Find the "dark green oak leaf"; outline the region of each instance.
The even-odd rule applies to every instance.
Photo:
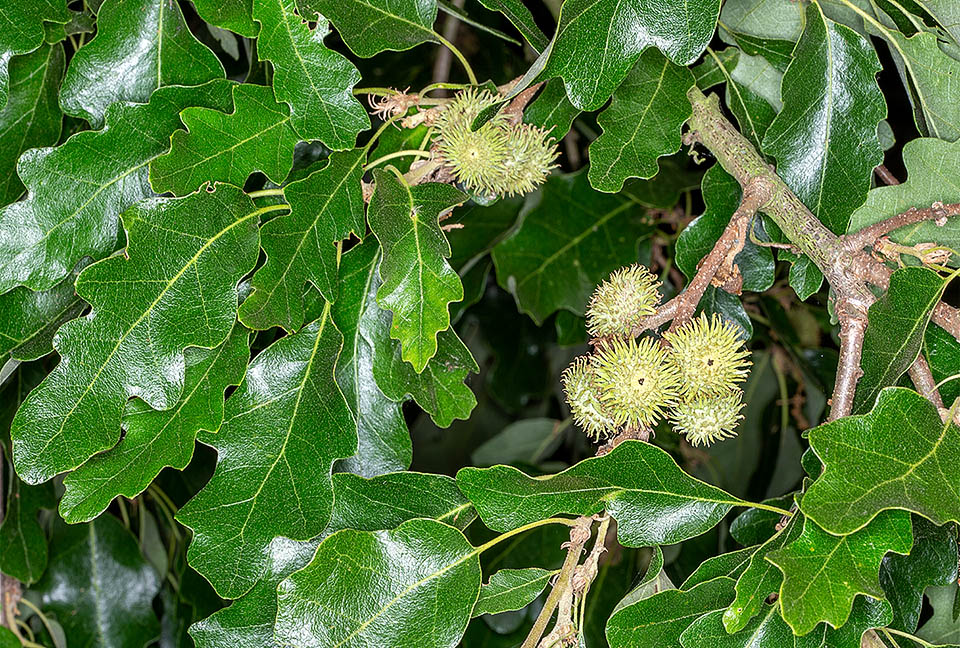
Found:
[[[741,51],[735,47],[728,47],[718,52],[708,51],[708,55],[699,63],[691,68],[696,83],[699,89],[704,92],[716,85],[729,80],[731,71],[736,67]]]
[[[230,82],[222,80],[191,88],[175,86],[158,89],[146,105],[115,104],[107,112],[103,130],[78,133],[57,148],[30,149],[21,156],[17,171],[29,190],[26,199],[5,207],[0,213],[0,294],[22,284],[33,290],[46,290],[60,282],[84,256],[100,259],[115,250],[118,237],[119,214],[134,203],[152,194],[147,179],[147,164],[170,149],[170,134],[182,125],[178,113],[187,106],[205,106],[226,110],[231,106]]]
[[[102,126],[107,107],[117,101],[146,102],[157,87],[172,85],[198,85],[224,76],[224,68],[214,54],[194,37],[188,28],[178,4],[163,0],[149,0],[134,2],[127,0],[105,0],[97,13],[97,35],[76,52],[70,62],[60,93],[62,109],[68,114],[88,120],[95,129]]]
[[[946,648],[953,648],[953,644],[960,644],[960,619],[955,615],[959,604],[960,590],[956,584],[951,584],[946,586],[929,588],[926,593],[933,610],[933,616],[923,624],[917,635],[920,639],[938,644],[951,644]],[[924,644],[925,648],[930,644]]]
[[[239,318],[246,325],[259,331],[279,325],[288,331],[299,330],[304,320],[303,298],[304,284],[308,281],[316,287],[324,297],[332,301],[337,297],[337,252],[334,244],[353,232],[360,236],[364,234],[364,205],[361,187],[364,158],[363,150],[332,154],[327,165],[303,179],[291,183],[284,188],[284,195],[291,208],[290,214],[279,216],[266,223],[261,230],[261,244],[268,260],[254,275],[251,283],[254,290],[240,307]]]
[[[87,267],[77,279],[76,290],[92,307],[91,315],[64,324],[53,343],[63,360],[22,404],[12,424],[13,454],[18,474],[29,483],[38,483],[82,464],[92,455],[113,446],[119,439],[123,408],[128,397],[137,396],[158,410],[172,407],[180,397],[184,374],[184,350],[190,346],[216,347],[225,339],[234,325],[239,281],[255,265],[259,250],[258,211],[242,191],[229,185],[217,185],[180,199],[159,198],[141,202],[122,214],[129,242],[125,255],[114,256]]]
[[[863,339],[861,366],[863,374],[857,384],[853,407],[853,414],[864,414],[873,407],[881,389],[895,384],[918,357],[933,309],[941,299],[946,283],[938,274],[929,269],[921,267],[908,267],[894,271],[887,292],[869,307],[867,328]]]
[[[348,59],[326,47],[323,42],[329,31],[328,22],[323,18],[311,29],[295,11],[296,0],[255,0],[253,4],[253,18],[262,25],[257,41],[257,56],[262,61],[270,61],[273,65],[273,87],[277,100],[288,103],[291,110],[290,123],[301,140],[321,140],[327,147],[337,150],[352,148],[360,131],[370,128],[370,122],[365,109],[353,95],[352,89],[362,76]]]
[[[502,13],[517,29],[534,50],[541,53],[548,45],[549,41],[537,25],[529,8],[520,0],[480,0],[480,3],[488,9]]]
[[[9,488],[4,519],[0,527],[0,572],[28,585],[37,581],[45,571],[48,559],[47,538],[37,519],[39,509],[56,507],[56,501],[52,483],[32,486],[23,483],[13,475],[7,484]]]
[[[759,509],[749,509],[739,515],[731,522],[729,531],[734,540],[745,547],[764,543],[775,534],[782,515],[769,510]],[[764,503],[788,510],[793,502],[793,495],[789,494],[781,497],[765,500]]]
[[[532,124],[550,132],[550,135],[558,140],[562,139],[569,131],[575,118],[582,112],[570,103],[561,79],[552,79],[546,83],[543,89],[524,111],[524,122]]]
[[[332,21],[349,49],[358,56],[368,58],[386,50],[403,51],[425,42],[440,42],[432,27],[437,15],[437,0],[297,0],[303,15],[308,17],[317,13]]]
[[[336,646],[354,648],[380,644],[426,648],[452,648],[458,644],[466,628],[481,585],[479,550],[473,547],[458,529],[431,519],[408,520],[392,531],[370,531],[342,530],[326,538],[319,546],[311,564],[281,582],[277,590],[278,608],[275,632],[277,642],[306,646]]]
[[[726,81],[725,94],[726,103],[744,135],[759,149],[765,134],[781,106],[780,99],[780,90],[782,74],[763,59],[740,52],[732,70],[728,74],[726,66],[718,66],[718,70],[724,75]]]
[[[8,101],[0,113],[0,205],[5,205],[17,199],[24,192],[24,186],[16,172],[16,163],[22,153],[28,149],[56,144],[61,132],[62,115],[58,101],[58,93],[65,67],[65,56],[62,44],[42,46],[28,55],[13,57],[9,66],[10,81]]]
[[[649,48],[636,62],[624,81],[614,92],[610,105],[598,115],[597,121],[603,132],[589,146],[590,164],[588,174],[591,185],[597,190],[612,193],[619,192],[628,177],[650,178],[659,172],[658,157],[678,152],[681,142],[681,126],[693,112],[685,93],[694,83],[693,76],[687,68],[674,64],[655,48]]]
[[[249,367],[244,381],[226,402],[223,423],[217,434],[202,434],[200,440],[218,450],[216,470],[207,485],[178,512],[177,519],[195,532],[187,553],[189,564],[208,579],[221,597],[236,598],[250,590],[268,567],[268,546],[276,535],[298,540],[309,540],[322,532],[329,519],[333,500],[331,473],[333,461],[353,455],[357,448],[356,423],[334,379],[335,364],[344,340],[324,308],[322,316],[293,335],[282,338],[257,355]]]
[[[854,232],[913,208],[928,208],[939,200],[945,204],[960,202],[960,181],[953,172],[960,163],[960,141],[949,143],[939,139],[919,138],[906,143],[902,151],[904,165],[908,175],[903,183],[893,186],[880,186],[870,190],[865,203],[851,216],[848,232]],[[953,217],[942,225],[937,225],[933,220],[907,226],[891,232],[888,236],[895,242],[903,245],[912,246],[918,243],[935,241],[939,244],[955,249],[960,248],[960,218]]]
[[[656,46],[672,61],[680,66],[690,64],[699,57],[714,34],[720,7],[718,0],[681,1],[677,0],[630,0],[614,3],[591,0],[567,0],[561,10],[558,25],[542,77],[563,77],[569,98],[574,105],[583,110],[595,110],[601,107],[628,74],[634,63],[647,47]]]
[[[182,471],[193,457],[196,436],[200,430],[217,431],[223,419],[224,390],[241,382],[249,357],[248,331],[236,324],[228,339],[214,349],[191,347],[184,352],[185,369],[183,391],[178,401],[169,409],[157,411],[138,398],[127,402],[123,418],[125,433],[120,443],[105,452],[96,455],[68,475],[64,480],[65,492],[60,501],[59,510],[62,517],[69,523],[88,521],[100,514],[117,495],[132,498],[144,491],[164,467],[172,467]]]
[[[723,609],[733,597],[734,582],[731,578],[721,577],[697,585],[689,590],[672,589],[663,591],[618,609],[607,621],[606,635],[610,648],[625,648],[679,646],[682,633],[695,621],[705,614]]]
[[[439,215],[465,201],[466,195],[449,185],[430,183],[411,187],[391,172],[376,168],[373,173],[376,184],[367,215],[370,227],[380,243],[382,251],[379,273],[383,282],[378,291],[377,302],[383,308],[393,312],[391,337],[401,341],[403,359],[411,364],[417,373],[422,372],[431,358],[437,353],[437,334],[450,326],[448,304],[463,299],[463,289],[459,277],[446,260],[452,255],[450,245],[440,227]]]
[[[401,472],[367,479],[347,473],[333,474],[334,504],[330,521],[321,535],[308,541],[298,542],[281,536],[273,539],[267,549],[268,568],[250,591],[227,607],[193,625],[189,631],[199,648],[274,648],[273,627],[277,614],[277,585],[291,574],[307,565],[322,539],[344,528],[366,531],[377,531],[395,528],[407,520],[417,518],[435,519],[463,530],[476,518],[469,503],[463,498],[452,479],[446,476],[409,472]]]
[[[753,546],[711,557],[700,564],[683,582],[678,589],[688,590],[699,584],[723,576],[737,580],[751,563],[751,558],[759,547]]]
[[[474,505],[484,523],[493,530],[504,532],[559,513],[589,515],[605,510],[618,521],[618,538],[623,545],[636,547],[657,544],[672,544],[701,534],[716,525],[732,507],[746,504],[742,500],[687,475],[666,452],[651,444],[628,441],[621,444],[608,454],[585,460],[558,474],[547,477],[530,477],[515,468],[501,465],[483,469],[470,467],[461,469],[457,475],[457,483],[463,493]]]
[[[280,183],[292,168],[294,147],[299,139],[292,127],[288,105],[277,102],[270,87],[241,83],[233,88],[234,111],[230,114],[204,107],[188,107],[181,112],[181,118],[187,130],[178,130],[172,135],[170,152],[150,162],[150,184],[157,193],[171,192],[175,195],[183,195],[195,190],[205,182],[220,181],[242,186],[251,172],[261,171],[273,182]]]
[[[31,590],[40,596],[42,610],[53,615],[61,624],[72,645],[89,646],[144,646],[160,635],[160,625],[152,606],[152,599],[160,591],[161,580],[154,569],[144,558],[134,536],[113,515],[103,515],[92,522],[82,525],[68,525],[59,521],[55,522],[50,547],[50,560],[46,574]]]
[[[333,320],[344,336],[345,342],[337,366],[337,381],[357,421],[358,449],[354,456],[340,462],[337,468],[368,477],[397,470],[407,470],[412,460],[412,445],[400,403],[387,398],[377,385],[374,375],[375,347],[377,336],[382,334],[391,346],[397,343],[389,339],[389,316],[385,320],[376,302],[376,294],[380,284],[377,272],[380,256],[380,247],[374,239],[369,238],[343,255],[340,267],[340,294],[332,309]]]
[[[880,571],[880,583],[893,609],[892,627],[907,632],[915,632],[920,618],[924,591],[929,586],[944,586],[954,584],[957,580],[957,536],[952,524],[938,526],[915,514],[912,518],[913,524],[914,544],[909,554],[905,556],[890,554],[884,558]]]
[[[70,20],[70,14],[65,0],[32,0],[28,2],[5,2],[4,11],[0,13],[0,109],[7,103],[9,94],[9,82],[8,67],[12,57],[29,53],[40,47],[44,41],[44,22],[64,24]]]
[[[960,463],[960,427],[951,422],[943,423],[934,405],[914,391],[905,388],[891,387],[881,391],[875,407],[869,414],[847,417],[818,426],[809,432],[810,445],[826,468],[810,487],[801,502],[802,511],[830,533],[847,534],[862,528],[884,509],[902,509],[918,513],[938,524],[960,520],[960,472],[949,468]]]
[[[875,50],[868,40],[845,26],[835,23],[825,16],[817,3],[811,3],[806,10],[806,25],[794,53],[794,58],[783,78],[783,108],[768,129],[763,140],[763,152],[777,159],[777,172],[793,191],[824,224],[836,233],[845,233],[851,213],[862,204],[871,185],[873,168],[884,159],[877,135],[877,125],[886,115],[884,99],[876,81],[880,66]]]
[[[37,359],[53,351],[52,341],[57,329],[64,323],[80,315],[87,305],[83,299],[76,295],[74,286],[78,271],[70,274],[61,282],[48,290],[35,292],[25,287],[19,287],[0,295],[0,356],[7,354],[15,360],[26,361]]]
[[[481,585],[480,594],[472,613],[474,617],[484,614],[494,614],[522,609],[541,594],[557,571],[533,567],[521,569],[501,569],[491,576],[488,583]]]
[[[259,31],[259,25],[252,19],[252,0],[193,0],[193,5],[201,18],[208,23],[217,27],[228,30],[249,38],[256,37]]]
[[[913,543],[910,515],[903,511],[886,511],[877,516],[869,525],[854,533],[843,536],[834,536],[821,529],[812,519],[805,518],[800,536],[786,546],[767,555],[767,559],[779,568],[784,575],[779,598],[784,619],[797,635],[804,635],[812,631],[822,621],[838,629],[848,620],[856,595],[863,594],[881,600],[884,595],[878,579],[880,564],[887,551],[907,555]]]
[[[22,644],[19,638],[10,630],[4,627],[0,627],[0,648],[21,648]]]
[[[527,212],[518,228],[507,238],[495,246],[492,253],[499,284],[513,294],[521,311],[528,314],[539,324],[558,309],[564,308],[578,314],[583,314],[588,300],[597,285],[612,271],[637,260],[638,241],[651,230],[640,219],[646,212],[642,199],[635,199],[629,190],[613,195],[597,192],[591,188],[586,173],[581,171],[573,174],[551,176],[541,190],[539,203]]]

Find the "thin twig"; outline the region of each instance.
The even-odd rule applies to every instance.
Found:
[[[852,410],[856,386],[863,373],[860,365],[864,335],[868,323],[865,314],[861,317],[848,316],[840,318],[840,351],[836,382],[830,403],[831,407],[828,420],[834,420],[849,415]]]
[[[882,164],[877,166],[874,170],[877,176],[887,185],[899,185],[900,183],[898,179]]]
[[[908,370],[910,377],[918,392],[933,403],[941,414],[944,418],[947,411],[940,395],[929,365],[922,351]]]
[[[935,202],[928,208],[912,208],[898,215],[871,225],[860,230],[841,237],[844,247],[850,251],[857,251],[866,248],[872,247],[876,240],[889,233],[906,226],[926,221],[935,221],[937,225],[941,226],[945,225],[949,217],[960,215],[960,203],[945,205],[941,202]]]

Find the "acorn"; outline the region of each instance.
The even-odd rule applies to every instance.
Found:
[[[593,368],[588,357],[580,356],[561,374],[561,381],[573,421],[589,436],[597,440],[603,439],[611,434],[617,428],[612,418],[606,411],[598,396]]]
[[[671,411],[670,420],[676,432],[685,436],[692,446],[702,445],[707,446],[717,441],[735,436],[735,428],[743,417],[740,413],[743,407],[741,390],[737,389],[721,396],[714,397],[702,396],[675,404]]]
[[[658,290],[660,283],[654,275],[642,265],[635,264],[613,272],[608,279],[598,286],[592,296],[586,312],[587,329],[591,336],[598,337],[617,335],[627,335],[647,316],[654,314],[661,298]]]
[[[709,318],[704,314],[697,318],[686,323],[675,331],[666,333],[664,337],[670,344],[669,361],[680,377],[682,385],[681,394],[684,400],[689,402],[700,397],[719,396],[727,394],[748,376],[750,352],[744,348],[738,328],[716,314]]]
[[[680,380],[675,368],[668,362],[667,353],[660,344],[649,338],[639,340],[614,338],[596,351],[592,361],[600,400],[617,425],[633,428],[651,427],[664,416],[665,410],[674,403],[678,395]]]

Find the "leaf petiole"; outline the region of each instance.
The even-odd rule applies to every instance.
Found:
[[[428,151],[418,150],[401,150],[385,155],[370,162],[364,166],[363,170],[367,171],[380,164],[389,160],[410,156],[421,157],[428,157],[432,154]]]
[[[434,35],[440,43],[446,47],[456,56],[463,66],[472,85],[478,85],[478,81],[469,63],[462,53],[449,41],[439,34],[434,31]]]

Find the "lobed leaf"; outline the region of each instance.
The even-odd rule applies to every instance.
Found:
[[[64,24],[71,19],[65,0],[37,0],[28,2],[6,2],[5,11],[0,12],[0,108],[6,105],[9,95],[9,74],[8,67],[13,56],[26,54],[39,48],[44,43],[44,22]]]
[[[8,483],[9,496],[6,500],[5,516],[0,526],[0,572],[27,585],[34,583],[44,574],[48,560],[48,549],[46,535],[37,518],[40,509],[49,509],[57,506],[52,483],[35,486],[26,485],[14,476]]]
[[[228,30],[249,38],[257,36],[259,27],[252,17],[252,0],[193,0],[193,4],[199,16],[208,23],[217,27]]]
[[[485,614],[496,614],[508,611],[520,610],[537,598],[544,590],[557,571],[533,567],[521,569],[501,569],[491,576],[488,583],[481,586],[479,597],[471,615],[475,617]]]
[[[425,42],[440,42],[432,27],[437,15],[437,0],[298,0],[304,16],[319,13],[333,22],[349,49],[358,56],[368,58],[386,50],[403,51]]]

